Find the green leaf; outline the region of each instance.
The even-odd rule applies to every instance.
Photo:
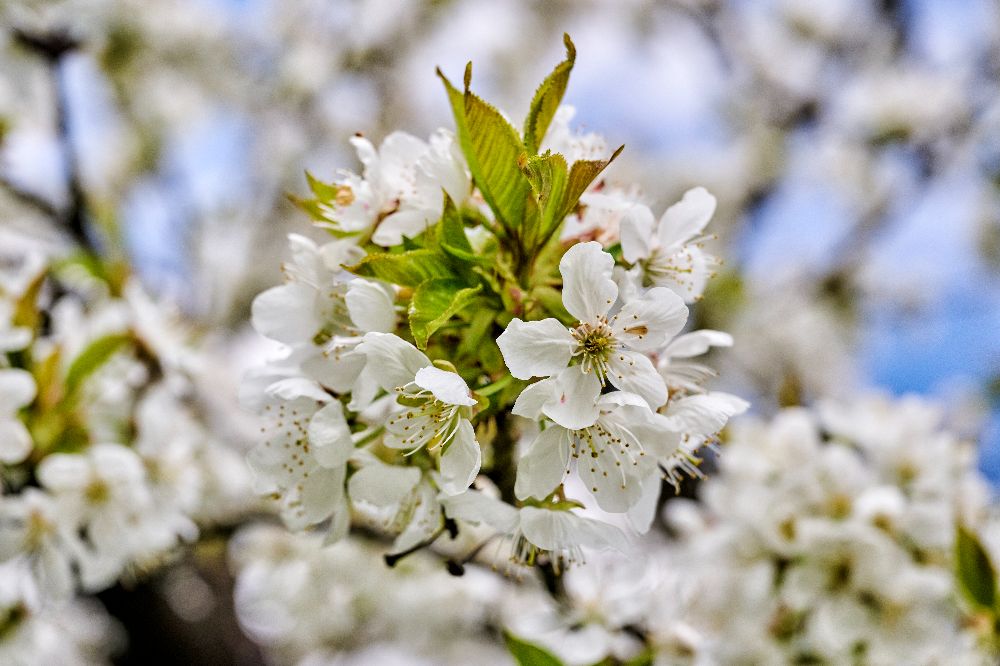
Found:
[[[549,315],[568,325],[576,325],[577,319],[568,312],[565,307],[562,300],[562,293],[553,287],[544,285],[533,288],[529,295],[542,306]]]
[[[324,183],[312,175],[309,171],[305,171],[305,175],[310,189],[318,200],[325,202],[334,201],[337,197],[339,190],[337,186]]]
[[[468,87],[471,77],[471,62],[466,67],[464,93],[457,91],[439,69],[437,72],[445,86],[455,119],[460,145],[475,182],[502,228],[509,232],[519,226],[523,216],[526,195],[530,187],[519,167],[519,161],[526,152],[518,133],[494,107],[469,91]]]
[[[463,220],[450,197],[445,192],[442,218],[436,227],[436,237],[440,247],[447,254],[464,262],[478,262],[489,261],[484,258],[477,256],[466,235]]]
[[[548,154],[528,158],[525,164],[524,173],[528,178],[537,199],[538,213],[536,225],[530,227],[528,223],[536,221],[526,215],[525,228],[522,234],[522,243],[529,252],[533,250],[537,244],[543,244],[562,220],[561,214],[563,209],[568,177],[568,167],[564,157],[559,154]]]
[[[564,42],[567,52],[566,60],[558,64],[555,68],[536,90],[524,127],[524,143],[528,154],[536,154],[539,150],[551,121],[554,116],[565,93],[576,56],[576,50],[568,34],[564,34]]]
[[[988,554],[974,533],[959,525],[956,537],[956,574],[960,588],[970,602],[979,607],[993,609],[996,603],[996,574]]]
[[[460,281],[452,279],[430,279],[419,285],[414,292],[409,308],[409,321],[411,332],[418,348],[425,349],[429,338],[453,316],[471,303],[482,289],[481,285],[474,287],[468,287]]]
[[[625,147],[621,145],[608,160],[587,160],[574,162],[570,171],[560,213],[558,217],[560,221],[566,216],[570,214],[576,206],[580,197],[607,166],[613,162]]]
[[[95,339],[76,357],[70,366],[66,378],[66,398],[73,396],[80,388],[85,380],[112,358],[112,356],[124,346],[133,340],[132,336],[127,334],[112,334]]]
[[[525,642],[509,633],[504,631],[504,639],[508,650],[515,660],[518,666],[562,666],[562,662],[555,656],[546,650],[533,644]]]
[[[455,278],[455,274],[439,253],[429,249],[418,249],[395,254],[383,253],[369,254],[357,264],[344,267],[350,272],[362,277],[371,277],[402,286],[416,287],[428,280],[436,278]]]

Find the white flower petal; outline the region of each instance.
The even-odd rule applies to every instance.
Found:
[[[351,435],[351,431],[343,414],[343,407],[339,401],[333,400],[314,414],[308,425],[308,437],[311,452],[318,463],[324,467],[330,468],[344,465],[354,451],[354,447]]]
[[[365,466],[353,474],[348,483],[348,490],[352,501],[356,503],[367,504],[379,509],[397,506],[407,497],[421,479],[420,469],[413,467],[403,467],[388,465],[379,461]]]
[[[342,272],[344,265],[351,265],[361,260],[365,255],[364,249],[358,246],[354,237],[330,241],[319,248],[319,254],[326,269],[336,275]]]
[[[420,369],[431,365],[429,359],[412,345],[393,334],[374,332],[366,334],[356,350],[366,355],[368,360],[365,371],[375,377],[381,388],[387,391],[392,391],[413,381],[416,374]]]
[[[557,551],[583,546],[600,549],[615,548],[623,551],[627,546],[627,541],[623,533],[617,528],[609,524],[575,515],[567,511],[556,511],[525,506],[521,511],[521,528],[526,538],[534,545],[544,550]]]
[[[688,317],[688,309],[682,298],[669,289],[662,287],[654,287],[646,292],[642,297],[632,300],[625,304],[613,320],[613,327],[617,337],[634,349],[650,352],[659,351],[678,333],[683,329]]]
[[[600,243],[593,241],[573,245],[563,256],[560,261],[560,272],[563,278],[563,303],[569,313],[582,322],[592,322],[607,312],[618,297],[618,288],[612,278],[614,259],[610,254],[604,251]]]
[[[24,424],[18,420],[0,420],[0,462],[7,464],[16,464],[26,460],[33,447],[33,443],[30,433]]]
[[[716,206],[716,198],[701,186],[686,191],[681,200],[667,209],[660,220],[658,234],[661,247],[667,249],[681,244],[693,238],[702,232],[714,213]]]
[[[585,450],[580,453],[580,458],[577,462],[577,471],[581,480],[591,492],[602,510],[611,513],[623,513],[639,501],[641,494],[640,482],[633,474],[631,460],[617,451],[614,446],[609,445],[602,450],[589,452]]]
[[[378,166],[378,154],[373,144],[367,138],[356,136],[349,139],[350,143],[354,146],[359,159],[364,166],[367,174],[367,170]]]
[[[330,400],[330,396],[314,381],[301,377],[287,377],[274,382],[266,387],[266,393],[271,396],[285,400],[293,400],[300,397],[309,398],[319,402],[325,402]]]
[[[372,235],[372,242],[383,247],[390,247],[401,244],[404,236],[408,238],[414,238],[425,231],[428,226],[434,222],[434,210],[410,208],[395,212],[385,217]]]
[[[664,417],[669,420],[671,427],[678,431],[700,435],[711,435],[720,431],[731,417],[744,412],[749,406],[748,402],[730,394],[719,392],[709,392],[711,393],[688,396],[671,402]]]
[[[440,528],[443,518],[441,507],[434,490],[427,481],[423,481],[418,486],[416,502],[412,517],[406,527],[393,543],[390,554],[396,554],[410,549],[431,537]]]
[[[688,245],[680,249],[669,258],[669,263],[672,268],[664,274],[656,276],[654,280],[657,285],[668,288],[675,292],[687,302],[694,302],[703,292],[711,273],[710,257],[699,247],[692,245]]]
[[[26,327],[13,327],[5,330],[0,330],[0,352],[16,351],[24,348],[31,342],[32,336],[31,330]]]
[[[519,379],[529,379],[533,377],[547,377],[566,367],[570,360],[575,343],[574,339],[566,327],[554,318],[537,321],[526,322],[514,317],[496,341],[504,358],[505,363],[513,376]]]
[[[477,401],[471,397],[470,391],[466,383],[457,373],[443,370],[433,366],[428,366],[416,371],[414,381],[418,386],[431,392],[437,400],[447,404],[470,406],[476,405]]]
[[[364,354],[357,353],[355,347],[335,342],[320,352],[316,352],[301,361],[300,367],[304,375],[335,392],[344,393],[351,391],[355,385],[365,366],[367,358]]]
[[[651,409],[655,410],[667,402],[668,394],[666,386],[662,377],[656,370],[649,358],[641,353],[625,349],[621,349],[611,355],[609,362],[608,379],[616,388],[639,395],[647,402]]]
[[[365,332],[375,331],[389,333],[395,330],[396,316],[393,305],[393,298],[386,288],[375,282],[358,278],[350,281],[345,297],[346,305],[352,321],[359,330]]]
[[[302,513],[300,520],[304,523],[303,527],[315,524],[328,518],[343,501],[344,493],[344,483],[346,468],[342,466],[333,469],[318,468],[314,470],[304,479],[301,493]],[[293,519],[293,523],[288,526],[294,530],[293,524],[298,522]]]
[[[724,332],[707,329],[702,329],[679,336],[669,343],[663,352],[664,356],[670,358],[688,358],[704,354],[712,347],[731,347],[734,341],[731,335]]]
[[[555,390],[550,399],[543,407],[543,413],[558,424],[568,429],[578,429],[592,425],[599,415],[597,401],[601,391],[600,381],[594,373],[584,373],[579,365],[566,368],[555,377]]]
[[[33,376],[25,370],[15,368],[13,369],[0,369],[0,414],[12,414],[32,401],[36,394],[36,386]]]
[[[344,494],[342,494],[339,501],[335,502],[331,516],[330,525],[323,542],[324,546],[332,545],[346,537],[349,531],[351,519],[350,508]]]
[[[650,255],[652,248],[655,220],[652,212],[648,206],[639,204],[627,209],[620,223],[620,236],[622,251],[622,255],[627,262],[633,263]]]
[[[662,487],[662,481],[659,471],[641,480],[641,493],[639,499],[627,512],[628,523],[639,533],[644,534],[648,532],[656,515]]]
[[[563,480],[569,466],[571,446],[571,432],[559,425],[553,425],[540,432],[518,463],[515,485],[515,494],[518,499],[523,500],[532,497],[540,500],[546,498]]]
[[[479,491],[470,490],[457,495],[440,497],[440,501],[450,517],[473,523],[484,523],[503,533],[511,533],[518,525],[518,510],[499,499],[491,497]]]
[[[322,324],[318,317],[319,309],[316,304],[317,293],[315,289],[295,281],[266,290],[255,297],[252,304],[251,319],[254,329],[262,335],[271,339],[288,344],[310,342],[321,328]]]
[[[556,390],[558,390],[558,383],[555,378],[541,380],[524,388],[517,398],[511,411],[515,415],[534,420],[541,419],[544,404],[552,400]]]
[[[84,456],[76,454],[62,454],[58,453],[48,455],[42,460],[37,469],[37,476],[42,486],[49,490],[57,493],[63,491],[72,490],[86,482],[90,472],[90,466]]]
[[[459,424],[457,432],[440,459],[441,487],[444,492],[450,495],[454,495],[465,491],[472,484],[479,472],[481,464],[481,451],[470,422],[463,418]]]

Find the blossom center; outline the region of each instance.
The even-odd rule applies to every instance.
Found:
[[[613,330],[608,323],[606,318],[602,316],[594,323],[580,323],[571,333],[578,344],[572,355],[580,357],[584,372],[594,371],[601,381],[602,385],[606,382],[609,360],[613,352],[618,348],[619,344],[615,338]]]
[[[431,392],[412,383],[397,388],[398,401],[407,408],[388,420],[387,426],[388,432],[400,442],[400,448],[409,449],[413,452],[423,447],[433,450],[443,446],[450,442],[457,432],[460,421],[460,405],[447,404],[435,398]]]

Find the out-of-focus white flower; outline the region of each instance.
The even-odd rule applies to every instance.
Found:
[[[30,453],[33,446],[31,435],[25,425],[18,417],[17,412],[35,398],[36,388],[34,378],[26,370],[8,368],[0,370],[0,463],[15,464],[24,460]]]
[[[292,534],[274,526],[252,526],[241,530],[230,544],[230,558],[237,577],[235,596],[237,614],[242,628],[267,651],[273,662],[285,664],[364,664],[405,649],[406,658],[397,663],[465,664],[470,653],[498,663],[505,657],[487,640],[485,630],[509,584],[488,572],[470,567],[462,577],[450,576],[430,554],[415,553],[387,570],[376,545],[351,537],[329,549],[316,534]]]
[[[86,589],[99,589],[107,585],[120,573],[122,567],[134,558],[148,557],[174,546],[182,534],[192,538],[196,533],[194,526],[174,507],[159,507],[154,503],[141,458],[131,449],[117,444],[96,444],[80,454],[52,454],[43,459],[37,472],[40,483],[54,498],[61,522],[65,521],[81,534],[92,557],[81,561],[80,579]]]
[[[31,666],[37,664],[64,664],[76,666],[98,666],[109,663],[111,657],[122,645],[121,629],[109,616],[100,604],[90,599],[78,599],[59,604],[43,604],[29,587],[30,575],[17,561],[0,564],[0,663],[16,666]]]
[[[637,205],[628,210],[621,224],[621,241],[623,257],[629,262],[636,265],[638,281],[644,286],[668,287],[689,303],[700,297],[718,260],[702,250],[703,232],[715,211],[716,199],[703,188],[698,187],[687,191],[681,200],[668,208],[659,221],[655,222],[651,210],[643,205]]]
[[[669,505],[668,518],[682,536],[674,561],[685,570],[695,589],[686,604],[685,619],[700,635],[697,655],[708,663],[748,659],[764,663],[784,663],[810,656],[832,663],[851,661],[860,652],[874,663],[962,663],[976,654],[971,634],[963,629],[953,590],[953,544],[957,518],[970,523],[982,519],[983,494],[970,491],[983,484],[960,441],[938,428],[937,411],[911,399],[895,402],[874,398],[824,406],[824,420],[835,437],[827,440],[816,415],[802,409],[784,411],[770,425],[746,420],[735,427],[720,462],[721,472],[703,485],[704,507],[697,508],[680,500]]]
[[[598,414],[597,397],[606,383],[641,396],[653,410],[667,401],[666,387],[646,353],[659,351],[681,330],[687,318],[687,309],[680,298],[666,288],[654,288],[638,298],[628,300],[610,319],[609,313],[619,296],[619,288],[611,278],[614,260],[597,242],[586,242],[571,247],[559,262],[563,280],[563,305],[580,322],[574,329],[568,329],[555,319],[525,322],[515,317],[497,341],[511,374],[518,378],[561,376],[559,396],[542,407],[543,414],[565,427],[576,429],[593,424]],[[573,358],[579,358],[578,366],[568,366]],[[542,382],[555,382],[555,377]]]
[[[46,599],[67,600],[75,590],[74,563],[81,569],[88,569],[88,562],[78,563],[81,559],[88,560],[89,556],[76,531],[76,526],[70,515],[61,512],[52,496],[37,489],[28,489],[0,503],[0,560],[26,560],[29,572],[40,592]]]

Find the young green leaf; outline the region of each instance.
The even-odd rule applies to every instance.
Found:
[[[455,118],[459,142],[475,182],[501,226],[508,232],[520,225],[523,216],[525,196],[530,186],[518,166],[518,159],[525,151],[518,133],[495,108],[468,90],[468,83],[471,76],[471,62],[466,69],[466,88],[464,93],[456,90],[439,69],[438,74],[446,88]]]
[[[607,166],[611,164],[623,150],[625,146],[620,146],[608,160],[588,160],[574,162],[570,171],[561,210],[558,219],[560,220],[571,213],[576,206],[580,197]]]
[[[309,171],[305,171],[305,174],[309,188],[317,198],[319,200],[325,202],[333,201],[337,198],[338,192],[338,186],[326,184],[314,177]]]
[[[529,228],[530,218],[526,217],[525,229],[522,235],[522,242],[527,251],[533,252],[540,239],[547,239],[554,228],[558,226],[564,216],[560,216],[563,210],[568,178],[568,167],[564,157],[559,154],[548,154],[528,158],[525,163],[524,172],[528,178],[534,194],[537,198],[538,211],[537,224],[534,228]]]
[[[571,71],[575,62],[576,50],[568,34],[564,34],[564,42],[567,52],[566,59],[558,64],[555,68],[536,90],[524,127],[524,142],[527,152],[533,155],[537,153],[552,120],[566,91]]]
[[[997,583],[995,570],[988,554],[974,533],[962,526],[958,526],[956,538],[956,575],[960,588],[970,602],[979,607],[993,609],[996,604]]]
[[[401,286],[416,287],[428,280],[436,278],[454,278],[457,276],[438,252],[430,249],[418,249],[395,254],[381,253],[369,254],[357,264],[344,268],[358,276],[376,278]]]
[[[452,279],[430,279],[419,285],[414,292],[409,308],[409,321],[411,332],[418,348],[425,349],[430,336],[446,323],[449,319],[471,303],[481,291],[482,286],[466,287],[462,282]]]
[[[133,339],[129,334],[112,334],[95,339],[75,358],[68,370],[65,385],[65,395],[69,398],[75,395],[86,379],[111,359],[112,356]]]
[[[434,230],[434,234],[442,250],[453,257],[464,262],[476,262],[480,260],[475,253],[466,235],[463,220],[450,197],[445,192],[442,218]]]
[[[513,657],[518,666],[562,666],[562,662],[555,656],[546,650],[540,647],[522,640],[505,631],[503,635],[508,650]]]

